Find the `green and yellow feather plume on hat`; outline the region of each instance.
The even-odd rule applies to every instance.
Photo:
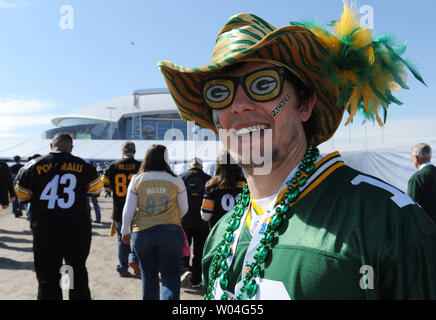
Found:
[[[162,73],[172,96],[177,106],[182,119],[194,121],[200,126],[216,131],[210,110],[203,105],[199,85],[200,81],[213,76],[232,64],[248,61],[266,62],[285,67],[314,89],[317,97],[312,116],[315,121],[318,131],[309,143],[317,145],[329,139],[340,125],[345,109],[349,112],[348,124],[360,109],[371,119],[375,118],[380,125],[385,124],[388,107],[391,103],[402,104],[392,95],[392,91],[402,88],[406,89],[407,68],[419,81],[425,84],[420,75],[402,56],[407,45],[396,46],[391,36],[384,36],[374,39],[371,30],[361,27],[354,8],[344,1],[344,11],[340,19],[332,23],[331,32],[315,23],[301,23],[293,22],[287,26],[277,29],[254,14],[238,14],[229,19],[218,35],[210,64],[193,68],[184,67],[168,61],[160,61],[158,65]],[[383,120],[379,117],[379,112],[383,112]]]
[[[373,40],[371,30],[361,27],[354,7],[349,5],[344,0],[344,10],[341,19],[332,23],[333,32],[329,32],[315,23],[305,23],[291,22],[292,25],[305,27],[313,32],[325,45],[328,52],[322,65],[325,75],[324,81],[330,85],[329,89],[337,92],[337,106],[346,108],[350,115],[346,125],[353,119],[359,109],[364,109],[360,112],[371,119],[375,118],[381,127],[386,121],[387,110],[390,103],[403,104],[392,95],[392,90],[408,89],[406,83],[407,75],[405,67],[420,81],[425,84],[421,76],[401,55],[405,52],[407,44],[397,46],[391,36],[385,35]],[[383,122],[377,112],[382,109],[384,117]]]

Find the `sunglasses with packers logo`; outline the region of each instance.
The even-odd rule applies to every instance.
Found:
[[[231,105],[234,99],[238,85],[241,84],[241,85],[248,97],[257,102],[264,102],[272,100],[278,97],[281,93],[283,86],[284,76],[287,72],[285,68],[281,67],[269,67],[267,68],[259,69],[239,77],[222,77],[211,79],[207,79],[201,82],[200,85],[203,103],[206,107],[217,110],[226,108]]]

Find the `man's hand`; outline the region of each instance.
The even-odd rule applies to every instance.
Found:
[[[2,209],[4,209],[8,208],[9,205],[2,205]]]
[[[122,242],[127,245],[130,244],[131,235],[130,233],[128,234],[123,234],[122,237]]]

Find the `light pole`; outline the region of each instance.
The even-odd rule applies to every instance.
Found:
[[[104,108],[110,110],[110,126],[109,139],[112,139],[113,137],[113,127],[112,114],[112,110],[116,109],[116,107],[107,106]]]

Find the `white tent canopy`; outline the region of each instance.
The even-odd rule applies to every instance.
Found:
[[[414,144],[396,145],[378,145],[368,146],[364,144],[348,144],[334,145],[329,141],[318,146],[323,155],[337,150],[340,152],[346,164],[360,171],[380,178],[403,191],[407,191],[407,183],[410,177],[416,170],[411,159],[411,149]],[[218,152],[222,147],[221,143],[214,141],[164,141],[156,140],[152,141],[139,140],[135,141],[137,151],[135,158],[141,162],[148,147],[153,144],[162,144],[167,146],[173,170],[179,174],[187,169],[189,161],[196,156],[202,159],[204,164],[204,170],[211,175],[213,175]],[[120,158],[122,145],[125,140],[74,140],[73,154],[88,160],[105,160],[112,161]],[[24,160],[35,154],[47,154],[50,150],[50,140],[40,139],[18,139],[0,139],[0,159],[11,161],[15,155],[19,155]],[[432,148],[436,150],[436,144],[430,144]]]
[[[219,151],[221,147],[221,143],[214,141],[175,141],[155,140],[151,141],[141,140],[133,140],[136,146],[136,153],[135,158],[140,161],[144,158],[147,148],[153,144],[160,144],[164,145],[168,148],[170,161],[173,163],[180,163],[188,161],[196,156],[201,158],[204,162],[215,162]],[[87,160],[100,161],[112,161],[120,158],[122,146],[125,140],[82,140],[78,139],[73,141],[73,154],[78,156]],[[24,162],[29,157],[38,154],[44,155],[50,152],[50,146],[51,140],[45,139],[20,140],[18,139],[0,139],[0,159],[11,161],[15,155],[19,155]]]

